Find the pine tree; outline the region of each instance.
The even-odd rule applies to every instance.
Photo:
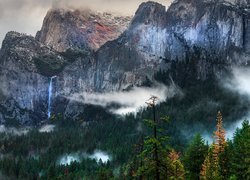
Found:
[[[225,175],[227,171],[228,170],[223,168],[227,167],[224,165],[228,162],[225,159],[223,155],[224,152],[227,145],[227,143],[225,139],[225,133],[226,133],[223,127],[222,115],[220,111],[219,111],[217,115],[217,128],[215,132],[214,133],[214,138],[215,140],[213,144],[212,144],[207,156],[202,166],[201,175],[202,179],[224,179],[226,178],[222,176]]]
[[[222,152],[224,152],[226,144],[227,144],[225,139],[225,135],[226,133],[224,128],[223,127],[222,115],[220,111],[219,111],[217,115],[217,129],[214,133],[215,142],[214,151],[215,156],[218,157],[218,153],[219,154]]]
[[[171,150],[168,156],[170,160],[170,171],[169,169],[170,174],[170,178],[172,179],[176,179],[180,180],[185,178],[185,172],[184,167],[180,160],[180,154],[175,151],[176,150]]]
[[[200,134],[197,134],[189,145],[185,153],[184,158],[184,162],[187,173],[187,179],[196,180],[194,179],[199,179],[199,176],[202,164],[204,162],[208,149],[208,147],[205,143]]]
[[[217,115],[217,129],[214,133],[215,143],[214,142],[213,155],[213,160],[216,166],[218,166],[219,170],[218,175],[219,176],[223,177],[225,179],[227,177],[224,177],[227,173],[226,165],[228,162],[227,158],[225,155],[225,150],[227,147],[227,143],[225,137],[226,133],[224,127],[223,129],[223,124],[222,115],[220,111],[219,111]]]
[[[233,160],[232,165],[233,173],[236,175],[237,179],[250,179],[250,126],[249,121],[247,121],[245,120],[242,125],[242,127],[241,129],[237,129],[233,140]]]
[[[138,169],[136,173],[137,177],[144,179],[157,179],[155,180],[164,179],[168,179],[170,176],[170,166],[171,162],[169,158],[168,153],[166,146],[167,144],[168,138],[165,134],[164,136],[163,130],[159,128],[159,123],[156,119],[156,114],[155,103],[156,97],[153,97],[149,100],[153,100],[149,103],[150,108],[151,106],[153,110],[153,120],[145,120],[145,124],[151,129],[152,133],[153,134],[149,136],[144,139],[143,150],[138,156],[138,160],[139,158],[141,162],[141,166]],[[170,119],[167,117],[163,118],[162,117],[162,121],[166,122]]]
[[[212,172],[212,163],[211,165],[212,159],[212,147],[210,147],[208,151],[208,152],[207,156],[206,156],[201,168],[201,174],[200,172],[201,179],[206,179],[204,180],[211,179],[213,177]]]

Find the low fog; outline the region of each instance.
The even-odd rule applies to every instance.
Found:
[[[26,135],[31,129],[27,127],[21,128],[7,127],[3,125],[0,125],[0,133],[3,133],[13,135],[19,136],[24,135]]]
[[[92,159],[97,161],[95,162],[99,162],[100,159],[103,163],[106,163],[111,160],[111,156],[107,154],[107,153],[100,150],[96,150],[92,153],[94,154],[80,153],[74,153],[66,154],[62,156],[58,159],[58,164],[61,165],[69,165],[74,162],[81,162],[81,160],[87,158]]]
[[[55,125],[43,125],[39,130],[40,133],[49,133],[54,131]]]
[[[163,102],[168,98],[172,97],[177,94],[181,93],[178,87],[177,88],[174,84],[168,87],[164,85],[160,84],[159,84],[154,87],[149,88],[143,87],[134,87],[132,90],[128,91],[123,91],[104,93],[85,93],[87,92],[79,93],[75,94],[70,97],[67,97],[68,99],[79,102],[84,104],[99,105],[97,106],[108,107],[109,109],[109,105],[114,104],[116,104],[120,106],[117,108],[110,108],[109,110],[114,113],[116,114],[123,115],[129,113],[136,113],[142,108],[146,107],[147,105],[145,102],[152,96],[156,96],[157,98],[157,103],[159,103]]]
[[[232,71],[233,78],[228,78],[222,83],[226,89],[228,89],[238,94],[242,98],[247,98],[250,102],[250,69],[248,68],[233,68]],[[240,119],[234,123],[229,125],[227,124],[225,124],[225,125],[227,132],[227,138],[231,139],[233,138],[233,134],[237,128],[241,128],[242,126],[242,122],[247,119],[248,120],[250,120],[250,107],[248,115],[245,116]]]
[[[225,84],[224,82],[224,87],[233,91],[239,94],[240,95],[247,96],[249,99],[250,101],[250,69],[248,68],[236,68],[232,69],[233,78],[230,78],[226,79]]]
[[[228,90],[232,91],[236,93],[243,98],[248,98],[249,102],[250,100],[250,69],[248,68],[233,68],[232,71],[232,77],[228,77],[224,79],[220,82],[223,87]],[[224,127],[226,131],[226,138],[232,140],[235,132],[237,128],[241,128],[244,120],[250,120],[250,107],[249,109],[249,113],[245,116],[242,117],[238,120],[233,123],[228,124],[228,123],[224,121]],[[214,142],[213,141],[212,136],[213,135],[206,132],[202,134],[203,138],[210,143]]]
[[[125,0],[127,1],[119,0],[44,0],[40,1],[34,0],[0,0],[0,47],[1,45],[6,33],[9,31],[16,31],[22,33],[26,33],[34,36],[39,29],[40,31],[42,24],[43,20],[48,10],[52,8],[78,8],[76,9],[83,8],[89,8],[96,11],[104,11],[113,12],[117,14],[129,15],[133,15],[139,5],[144,0]],[[171,0],[154,0],[166,6],[169,6]]]

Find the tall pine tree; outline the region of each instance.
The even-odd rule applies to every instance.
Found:
[[[200,134],[197,134],[191,142],[188,147],[185,153],[184,158],[184,162],[187,174],[187,179],[194,180],[199,179],[199,176],[202,164],[204,162],[206,154],[208,150],[208,147],[205,143]]]
[[[219,111],[217,115],[217,128],[215,132],[214,133],[214,141],[210,148],[210,149],[206,158],[202,166],[201,175],[202,179],[224,179],[226,178],[222,176],[225,175],[227,171],[225,168],[225,163],[227,163],[226,159],[223,158],[221,158],[225,156],[222,156],[224,152],[227,145],[227,143],[225,139],[225,135],[226,133],[223,127],[222,115],[220,111]]]
[[[232,161],[233,161],[232,165],[233,173],[236,175],[237,179],[250,179],[250,126],[249,121],[247,121],[245,120],[242,125],[242,127],[241,129],[237,129],[233,140],[233,156]]]

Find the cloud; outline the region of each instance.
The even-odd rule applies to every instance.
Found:
[[[107,163],[108,161],[112,160],[112,157],[107,153],[100,150],[95,150],[92,154],[88,154],[84,152],[80,152],[74,153],[66,154],[60,157],[59,156],[58,163],[60,165],[69,165],[74,162],[81,162],[82,159],[86,159],[87,158],[92,159],[97,161],[95,162],[99,162],[100,158],[101,159],[103,163]]]
[[[234,136],[234,134],[237,128],[240,128],[238,129],[242,128],[242,124],[245,119],[249,119],[250,115],[249,115],[245,117],[240,120],[236,121],[236,122],[231,124],[227,127],[225,128],[226,130],[226,138],[232,140]]]
[[[234,77],[226,79],[225,84],[224,82],[224,87],[233,91],[241,95],[245,95],[250,98],[250,69],[248,68],[235,68],[231,70],[233,71],[232,72],[233,76]]]
[[[100,159],[101,159],[103,163],[106,163],[111,160],[111,157],[106,153],[99,150],[95,150],[97,151],[94,151],[94,154],[87,156],[91,159],[95,159],[98,163]]]
[[[250,101],[250,69],[248,68],[233,68],[232,67],[230,76],[224,76],[220,79],[220,83],[219,84],[225,89],[229,91],[231,91],[239,95],[240,98]],[[188,125],[184,128],[182,128],[182,134],[189,139],[193,138],[194,133],[199,132],[204,139],[209,144],[213,143],[214,139],[213,138],[213,133],[216,129],[216,127],[215,126],[213,131],[211,131],[207,130],[207,127],[202,124],[196,123],[192,125],[192,128],[188,127]],[[243,121],[246,119],[250,120],[250,110],[249,108],[249,112],[244,115],[240,118],[234,122],[228,122],[224,121],[223,124],[224,128],[226,132],[226,139],[228,139],[232,140],[234,136],[234,134],[237,128],[241,128],[242,126]],[[212,101],[208,101],[207,104],[203,101],[202,104],[198,104],[194,107],[199,107],[203,104],[206,108],[210,108],[214,106],[216,109],[220,105]],[[190,111],[192,111],[196,108],[190,108]]]
[[[134,87],[132,90],[128,91],[123,91],[104,93],[85,93],[87,92],[73,94],[71,97],[65,97],[74,101],[80,102],[85,104],[98,105],[103,107],[107,107],[112,104],[117,104],[121,107],[115,108],[110,108],[110,111],[116,114],[121,114],[134,113],[143,108],[147,106],[146,101],[152,96],[157,96],[157,103],[159,103],[163,102],[168,98],[172,97],[177,94],[181,94],[179,88],[174,85],[174,84],[168,87],[164,85],[160,84],[159,84],[154,87],[150,88],[142,87]]]
[[[49,133],[54,131],[55,125],[45,125],[43,126],[39,129],[40,134],[41,133]]]
[[[53,7],[56,8],[81,8],[86,8],[86,7],[99,11],[110,11],[120,13],[127,15],[133,15],[136,10],[142,2],[145,2],[145,0],[125,0],[127,1],[121,0],[75,0],[70,0],[72,1],[64,0],[54,0],[53,3]],[[170,4],[171,0],[154,0],[166,6],[167,6]]]
[[[64,166],[69,165],[74,162],[78,162],[78,163],[80,162],[80,158],[79,154],[75,153],[71,153],[73,154],[68,154],[61,157],[60,157],[59,161],[59,165],[66,165]]]
[[[245,67],[240,67],[242,68],[233,68],[232,71],[232,76],[222,80],[225,80],[220,82],[224,87],[225,88],[236,93],[242,97],[240,98],[248,98],[246,99],[250,101],[250,69]],[[246,119],[250,120],[250,110],[249,108],[249,113],[245,116],[238,120],[234,123],[229,124],[225,124],[226,133],[226,137],[229,139],[232,139],[236,129],[242,127],[242,122]]]
[[[6,127],[4,125],[0,125],[0,133],[4,133],[12,135],[20,136],[22,135],[26,135],[30,130],[30,128],[25,128],[27,127],[22,128]]]

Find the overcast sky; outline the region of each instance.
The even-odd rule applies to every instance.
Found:
[[[34,36],[35,34],[41,27],[43,19],[49,9],[53,7],[68,7],[72,8],[77,7],[77,8],[82,7],[86,7],[100,11],[106,11],[120,13],[130,15],[134,14],[140,3],[146,0],[0,0],[0,47],[6,33],[11,30],[23,33],[30,34]],[[171,0],[170,0],[154,0],[168,7]]]

